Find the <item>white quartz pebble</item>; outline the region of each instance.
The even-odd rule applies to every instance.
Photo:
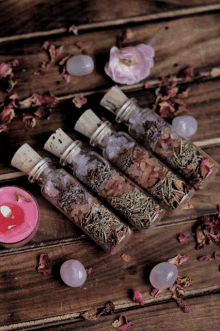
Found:
[[[87,275],[86,271],[82,263],[77,260],[71,259],[72,260],[68,260],[63,263],[60,269],[60,274],[63,281],[66,285],[73,287],[78,287],[80,286],[86,281]]]
[[[165,289],[169,287],[176,281],[178,275],[178,271],[177,266],[168,262],[163,262],[158,264],[152,269],[152,270],[150,274],[150,282],[152,286],[158,289]]]
[[[82,76],[87,75],[92,73],[94,69],[94,64],[93,60],[90,56],[86,55],[79,55],[71,57],[67,62],[66,65],[67,72],[72,75],[78,76]]]
[[[172,124],[173,127],[181,136],[188,137],[194,134],[197,130],[197,122],[195,118],[191,116],[178,116],[173,119]]]

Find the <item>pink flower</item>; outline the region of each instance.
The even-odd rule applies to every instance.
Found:
[[[113,81],[118,83],[123,84],[131,85],[139,82],[149,76],[150,70],[154,65],[153,56],[154,58],[154,50],[150,45],[141,44],[135,47],[126,47],[120,50],[115,46],[111,48],[110,53],[110,59],[104,68],[107,75],[111,77]]]

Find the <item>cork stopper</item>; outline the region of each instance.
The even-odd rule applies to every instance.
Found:
[[[90,108],[83,113],[76,123],[74,128],[75,130],[89,138],[91,138],[92,134],[99,128],[102,123],[102,122],[95,114]]]
[[[42,160],[42,157],[36,152],[27,144],[23,144],[17,151],[14,155],[11,161],[11,165],[14,167],[27,174],[30,174],[31,171],[37,163],[41,160]]]
[[[125,94],[117,87],[119,86],[114,86],[105,94],[100,103],[100,105],[112,112],[112,113],[116,114],[118,109],[119,109],[129,100]]]
[[[73,142],[73,140],[60,128],[59,128],[51,135],[47,141],[44,146],[44,149],[48,151],[56,156],[60,158],[66,150]]]

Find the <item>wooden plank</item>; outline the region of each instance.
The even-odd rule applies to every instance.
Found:
[[[214,0],[210,1],[206,0],[193,0],[189,3],[185,0],[150,1],[138,0],[131,0],[128,7],[126,1],[114,2],[109,0],[99,1],[101,0],[90,1],[86,0],[80,1],[65,1],[65,7],[62,1],[58,0],[53,0],[47,1],[37,0],[25,1],[9,0],[7,1],[2,1],[0,5],[0,18],[2,25],[0,37],[21,35],[19,34],[37,36],[46,32],[65,33],[68,27],[73,24],[82,29],[98,26],[102,27],[107,25],[124,24],[128,22],[136,22],[166,18],[182,15],[186,15],[219,9],[219,0]]]
[[[148,275],[153,265],[172,257],[178,253],[188,255],[190,260],[179,267],[179,275],[193,277],[193,284],[187,288],[186,295],[205,294],[219,289],[219,261],[200,262],[196,259],[203,254],[211,254],[218,249],[212,245],[206,247],[202,252],[195,249],[195,241],[192,235],[194,222],[179,224],[162,228],[156,228],[147,233],[135,233],[121,253],[110,257],[90,241],[55,247],[40,249],[1,257],[0,262],[1,277],[0,282],[0,310],[1,330],[7,330],[22,327],[41,324],[43,319],[52,318],[54,322],[76,318],[81,312],[94,307],[101,307],[107,300],[111,300],[115,303],[117,311],[137,306],[128,297],[128,289],[133,288],[141,291],[145,305],[166,301],[170,298],[170,291],[164,290],[156,299],[150,296],[151,287],[148,281]],[[79,259],[87,267],[92,267],[92,274],[81,288],[71,288],[64,285],[61,281],[59,275],[59,269],[62,262],[71,258]],[[38,255],[46,251],[52,259],[53,267],[52,275],[44,276],[36,272],[37,260]],[[189,237],[189,244],[181,245],[176,238],[179,233],[183,233]],[[122,260],[120,256],[123,253],[129,254],[132,258],[128,263]],[[115,272],[117,269],[117,278]]]
[[[42,62],[48,59],[48,55],[41,47],[46,38],[39,39],[36,41],[27,41],[10,44],[2,45],[0,53],[0,61],[6,61],[16,57],[20,62],[20,66],[15,69],[15,78],[18,82],[14,89],[21,99],[30,96],[31,93],[38,93],[42,94],[49,90],[57,96],[65,96],[69,94],[85,91],[93,90],[97,90],[110,87],[113,83],[109,77],[105,74],[103,69],[105,64],[109,59],[109,49],[116,44],[116,38],[122,29],[107,29],[109,30],[86,33],[79,36],[73,36],[71,35],[59,38],[52,38],[49,40],[57,45],[64,45],[64,49],[63,56],[70,53],[79,54],[80,50],[73,44],[78,41],[83,42],[88,52],[95,60],[95,68],[94,72],[86,77],[71,77],[71,81],[68,85],[62,78],[59,72],[59,67],[56,63],[50,67],[45,76],[33,76],[35,70],[39,69]],[[219,13],[214,14],[198,15],[191,17],[186,17],[155,24],[145,24],[132,28],[133,38],[126,45],[142,43],[147,43],[155,34],[158,42],[154,45],[155,53],[155,65],[151,72],[150,78],[176,73],[182,68],[189,65],[195,65],[198,69],[204,67],[216,67],[219,63],[219,57],[220,43],[219,38],[220,26]],[[0,101],[4,101],[7,96],[7,93],[0,92]]]
[[[168,302],[161,304],[138,308],[131,310],[123,311],[114,315],[103,317],[97,321],[82,321],[75,323],[62,324],[62,326],[52,326],[46,329],[49,331],[67,331],[71,330],[86,331],[110,331],[118,330],[112,327],[112,322],[119,317],[120,314],[126,315],[129,321],[134,322],[133,330],[138,331],[148,330],[155,331],[159,330],[180,331],[190,330],[191,331],[205,331],[210,330],[215,331],[219,330],[219,307],[220,309],[219,293],[215,293],[215,294],[196,297],[186,299],[187,305],[191,306],[193,310],[190,314],[185,314],[176,306],[175,302]],[[46,330],[44,326],[42,330]]]
[[[83,140],[87,149],[91,149],[88,143],[88,139],[80,135],[73,131],[74,123],[83,111],[89,108],[93,109],[98,116],[103,116],[115,124],[115,117],[108,111],[99,105],[100,101],[104,93],[97,93],[87,97],[88,102],[81,110],[74,107],[74,105],[68,100],[60,102],[57,108],[52,113],[50,120],[37,120],[37,125],[33,129],[25,128],[20,115],[12,120],[10,124],[8,133],[0,133],[0,150],[5,157],[0,159],[0,182],[22,175],[9,165],[14,153],[21,144],[27,142],[40,153],[43,157],[47,156],[52,158],[55,162],[59,161],[55,157],[43,150],[43,145],[49,137],[56,129],[60,127],[71,136],[72,139],[79,139]],[[194,116],[197,120],[198,124],[198,130],[190,139],[203,147],[204,142],[205,146],[219,145],[220,129],[220,116],[218,116],[220,107],[220,99],[219,95],[220,91],[218,81],[213,80],[202,82],[196,82],[189,84],[185,87],[190,87],[189,97],[185,101],[189,111],[187,114]],[[151,107],[155,99],[154,89],[142,90],[131,92],[125,92],[130,97],[135,97],[143,107]],[[128,130],[125,126],[114,125],[115,129],[120,130]]]

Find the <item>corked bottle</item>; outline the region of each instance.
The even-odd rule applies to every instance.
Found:
[[[103,123],[90,109],[81,115],[75,126],[75,130],[85,135],[90,138],[90,144],[93,146],[97,145],[102,151],[104,157],[113,163],[139,185],[164,205],[167,209],[174,210],[183,205],[193,194],[194,190],[190,187],[179,177],[171,171],[155,157],[143,147],[136,143],[134,139],[124,132],[116,132],[111,129],[111,123],[107,121]]]
[[[42,159],[40,155],[33,150],[28,144],[23,144],[15,154],[10,164],[29,175],[28,179],[32,183],[36,182],[41,188],[42,195],[48,200],[75,224],[80,228],[92,239],[106,251],[114,254],[127,240],[130,236],[132,232],[129,227],[122,222],[112,213],[106,208],[94,197],[75,179],[63,169],[55,169],[51,164],[51,160],[47,158]]]
[[[204,188],[209,181],[216,173],[219,167],[217,163],[199,148],[186,138],[179,135],[170,125],[154,112],[147,108],[142,108],[137,104],[137,100],[134,98],[128,99],[124,93],[116,86],[106,93],[100,103],[101,105],[112,112],[116,115],[116,121],[119,123],[124,122],[128,127],[129,133],[144,146],[150,149],[164,160],[170,167],[174,169],[186,179],[196,189]]]
[[[43,147],[45,149],[60,158],[60,163],[64,166],[68,165],[73,171],[73,175],[94,192],[104,199],[128,221],[134,226],[140,230],[155,226],[163,216],[165,211],[162,207],[153,200],[153,198],[143,192],[136,186],[129,182],[125,177],[109,164],[110,163],[94,151],[88,152],[81,148],[82,144],[79,140],[73,141],[62,129],[58,129],[54,134],[53,133]]]

